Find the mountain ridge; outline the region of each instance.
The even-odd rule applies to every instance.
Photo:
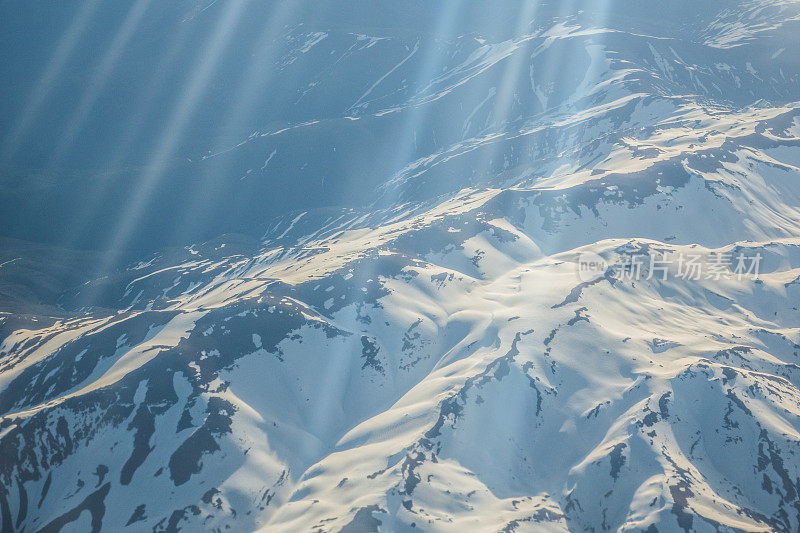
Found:
[[[223,531],[576,531],[792,531],[800,527],[800,200],[800,63],[790,50],[800,18],[798,2],[616,3],[500,4],[492,17],[485,5],[377,7],[337,11],[327,4],[308,24],[278,24],[292,17],[238,0],[176,10],[211,22],[242,9],[250,29],[265,25],[271,63],[249,80],[217,90],[258,100],[272,75],[290,87],[274,89],[276,103],[295,98],[309,116],[289,124],[259,107],[238,109],[263,125],[241,137],[214,114],[202,117],[219,137],[176,142],[171,158],[188,157],[187,174],[150,162],[154,189],[141,188],[140,218],[127,220],[126,241],[147,240],[158,227],[190,226],[199,220],[220,234],[243,225],[248,231],[207,240],[188,233],[182,245],[129,255],[128,241],[105,253],[0,240],[0,515],[3,531]],[[345,32],[365,20],[393,18],[400,36]],[[151,200],[175,212],[162,221]],[[345,78],[356,69],[363,84]],[[82,224],[102,225],[103,214]]]

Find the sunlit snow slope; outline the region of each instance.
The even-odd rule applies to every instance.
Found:
[[[489,6],[382,5],[382,23],[343,19],[330,10],[310,24],[284,26],[285,49],[273,59],[273,77],[315,115],[273,128],[267,113],[260,128],[193,163],[245,197],[279,179],[295,179],[298,189],[283,199],[290,211],[275,217],[253,197],[231,215],[267,221],[260,240],[231,235],[142,257],[124,269],[91,279],[62,275],[63,288],[14,299],[16,307],[0,316],[0,507],[4,531],[579,531],[797,531],[800,526],[800,40],[800,3],[789,1],[642,2],[502,2]],[[648,259],[661,255],[760,254],[760,272],[736,277],[726,261],[723,275],[684,279],[675,270],[647,277]],[[6,244],[0,256],[0,279],[39,279],[32,251]],[[585,251],[601,255],[609,265],[604,274],[588,281],[579,278],[578,260]],[[340,191],[360,189],[367,205],[325,206],[325,182]],[[645,276],[626,278],[623,262],[632,252],[645,259]],[[93,272],[103,260],[91,254],[69,258],[73,271]],[[231,2],[220,1],[197,16],[224,17]],[[403,11],[403,25],[391,26],[392,9]],[[413,28],[414,10],[426,29]],[[318,170],[299,172],[308,159]]]

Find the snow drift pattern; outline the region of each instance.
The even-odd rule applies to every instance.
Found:
[[[367,209],[303,209],[275,219],[257,244],[231,236],[163,253],[59,295],[64,314],[18,313],[1,316],[0,394],[0,506],[4,531],[106,530],[433,531],[645,530],[652,531],[796,531],[800,525],[800,66],[796,52],[800,4],[761,1],[665,7],[658,24],[643,16],[656,2],[609,10],[604,21],[594,11],[543,6],[525,29],[497,39],[476,32],[435,41],[412,31],[358,36],[340,24],[291,30],[292,50],[276,60],[276,69],[299,66],[321,77],[308,82],[308,92],[368,64],[373,78],[328,103],[340,115],[252,135],[225,152],[251,181],[286,167],[298,142],[319,143],[333,120],[354,139],[373,130],[399,131],[398,149],[421,126],[432,138],[412,140],[408,159],[380,183],[378,199]],[[624,279],[615,275],[625,253],[734,253],[744,250],[763,256],[760,275],[717,279]],[[576,268],[581,252],[599,253],[610,266],[605,276],[583,283]],[[426,79],[414,78],[433,57],[439,62]],[[87,293],[100,305],[82,308]]]

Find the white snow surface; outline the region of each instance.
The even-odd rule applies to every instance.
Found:
[[[98,519],[106,531],[526,531],[796,531],[800,526],[800,101],[783,98],[733,105],[710,87],[756,75],[745,51],[794,19],[777,17],[795,3],[738,2],[676,52],[664,40],[569,20],[503,42],[482,42],[473,53],[457,58],[401,104],[382,105],[385,85],[424,50],[413,47],[357,94],[350,112],[378,121],[385,113],[447,99],[528,49],[521,82],[544,110],[499,124],[498,107],[511,115],[521,107],[492,83],[453,126],[461,138],[387,176],[380,203],[367,210],[301,211],[277,219],[254,252],[233,252],[218,242],[195,244],[180,258],[162,253],[127,268],[114,313],[95,310],[12,331],[0,344],[0,444],[4,458],[2,507],[16,528],[34,532],[53,524],[87,532]],[[760,255],[760,273],[684,279],[673,264],[667,278],[626,279],[622,274],[626,253],[642,256]],[[537,75],[549,53],[574,47],[587,51],[584,75],[561,94]],[[329,45],[331,32],[302,30],[282,69]],[[588,251],[599,255],[610,265],[606,275],[585,283],[578,276],[579,257]],[[497,161],[496,174],[466,177],[452,170],[469,160]],[[705,65],[686,61],[694,46],[723,55]],[[452,187],[424,197],[416,193],[443,176],[452,176]],[[511,146],[525,146],[530,158],[503,165]],[[614,46],[642,54],[638,66],[624,59]],[[277,152],[258,155],[265,169]],[[795,54],[789,48],[761,64]],[[362,35],[375,49],[384,42]]]

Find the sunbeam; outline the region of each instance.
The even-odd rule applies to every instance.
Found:
[[[82,209],[75,214],[63,241],[63,246],[75,246],[78,239],[87,232],[99,208],[106,201],[111,190],[119,185],[113,174],[121,168],[127,168],[123,163],[131,157],[130,148],[143,133],[149,117],[156,111],[157,98],[166,90],[165,84],[187,42],[192,25],[182,23],[171,33],[169,38],[147,84],[130,107],[130,112],[120,131],[118,138],[97,171],[104,173],[104,178],[96,180],[98,185],[86,195]]]
[[[47,103],[48,95],[59,85],[57,81],[61,75],[63,70],[83,36],[95,12],[100,4],[100,0],[88,0],[82,4],[67,30],[56,46],[51,58],[48,62],[34,88],[31,92],[27,103],[12,129],[4,136],[0,153],[0,169],[4,166],[19,148],[26,135],[37,119],[42,106]]]
[[[800,531],[800,274],[800,0],[172,0],[40,2],[0,0],[0,387],[0,530],[5,531],[477,532],[490,531]]]
[[[417,139],[417,134],[425,124],[430,111],[428,103],[424,101],[425,91],[431,88],[431,83],[440,73],[445,59],[438,51],[436,45],[437,41],[446,42],[454,36],[457,20],[461,13],[459,1],[448,1],[441,6],[437,21],[430,35],[432,42],[428,44],[428,49],[424,52],[414,79],[416,92],[410,96],[402,113],[405,115],[396,140],[397,146],[394,151],[393,163],[388,167],[399,174],[406,165],[415,159],[418,152]],[[382,201],[390,204],[397,200],[398,191],[394,191],[390,196],[383,196]]]
[[[522,89],[519,85],[522,73],[529,69],[531,54],[529,43],[536,36],[529,33],[535,19],[540,0],[533,0],[524,2],[519,14],[513,34],[508,39],[514,42],[515,50],[506,60],[498,90],[494,98],[494,104],[491,111],[491,117],[494,126],[490,134],[504,136],[510,133],[519,126],[514,118],[510,116],[515,96]],[[491,175],[495,170],[493,164],[504,144],[496,137],[489,142],[489,146],[482,151],[482,157],[477,166],[477,171],[485,174]],[[524,116],[524,112],[520,112],[520,116]]]
[[[212,35],[198,55],[189,79],[177,103],[165,122],[165,126],[157,139],[155,152],[137,180],[137,186],[113,233],[113,240],[105,261],[100,270],[106,271],[118,260],[134,230],[155,186],[167,170],[172,156],[215,71],[224,51],[231,39],[249,0],[231,0],[225,5],[223,14]]]
[[[251,115],[254,107],[263,96],[268,94],[267,90],[276,74],[275,65],[276,55],[280,49],[280,44],[274,42],[282,30],[294,17],[297,7],[290,2],[276,2],[270,11],[267,22],[250,51],[251,61],[244,71],[242,78],[216,136],[218,140],[211,152],[218,153],[227,149],[235,136],[243,134],[242,126]],[[184,217],[174,231],[176,236],[181,236],[202,217],[201,206],[207,195],[207,187],[210,181],[226,176],[230,169],[222,162],[223,158],[211,158],[202,169],[202,174],[195,189],[189,196]]]
[[[61,134],[58,142],[51,155],[50,162],[46,167],[51,170],[57,167],[65,154],[74,142],[76,137],[81,131],[96,101],[105,87],[107,80],[117,66],[121,56],[125,51],[138,28],[150,5],[153,0],[136,0],[127,13],[123,22],[116,32],[112,41],[97,64],[92,70],[92,75],[85,87],[76,108],[68,117],[64,130]]]

